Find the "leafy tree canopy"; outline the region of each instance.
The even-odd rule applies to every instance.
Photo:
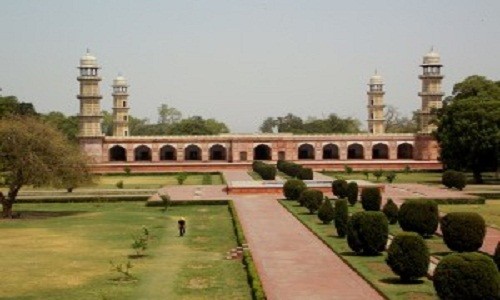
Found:
[[[302,134],[315,133],[356,133],[361,132],[360,128],[361,124],[358,120],[350,117],[344,118],[340,117],[335,114],[331,114],[322,119],[310,117],[304,120],[300,117],[290,113],[282,117],[269,117],[265,119],[259,128],[261,132],[266,133],[273,133],[271,132]]]
[[[37,115],[36,111],[32,103],[21,102],[14,96],[0,96],[0,118],[2,118],[14,115]]]
[[[71,189],[91,179],[87,167],[87,160],[76,143],[70,143],[64,135],[53,126],[36,117],[18,116],[13,116],[0,119],[0,159],[1,171],[9,188],[7,197],[0,196],[4,217],[12,217],[12,207],[16,200],[19,190],[25,185],[42,186],[46,185]]]
[[[447,99],[443,108],[439,114],[439,125],[436,135],[441,148],[441,159],[446,168],[458,170],[469,170],[473,172],[476,183],[482,183],[481,172],[498,170],[499,165],[500,143],[500,82],[495,82],[482,76],[471,76],[459,83],[455,84],[452,96]]]

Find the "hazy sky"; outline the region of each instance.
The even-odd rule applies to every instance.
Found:
[[[422,57],[433,46],[442,55],[445,94],[449,94],[454,83],[472,74],[481,74],[496,80],[500,80],[500,1],[313,1],[188,1],[0,1],[0,85],[3,95],[17,95],[21,101],[32,102],[41,113],[56,110],[75,115],[80,107],[75,96],[78,92],[77,65],[88,47],[97,58],[102,68],[102,109],[111,110],[111,80],[120,72],[129,80],[131,115],[157,120],[157,107],[164,103],[177,108],[186,116],[199,115],[227,122],[233,132],[256,132],[264,117],[292,113],[302,116],[325,116],[331,113],[358,118],[366,122],[366,84],[376,68],[384,78],[386,93],[385,102],[408,114],[419,107],[420,101],[417,95],[421,85],[418,79]]]

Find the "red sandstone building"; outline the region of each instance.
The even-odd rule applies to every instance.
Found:
[[[225,134],[213,136],[128,136],[128,86],[124,77],[118,76],[113,82],[113,136],[103,136],[101,128],[102,114],[100,106],[101,99],[99,69],[96,58],[88,53],[80,59],[80,94],[76,97],[80,100],[79,127],[79,140],[83,149],[93,160],[92,168],[96,172],[122,172],[126,166],[135,171],[152,172],[210,170],[217,170],[231,168],[246,168],[254,160],[276,161],[280,159],[295,161],[316,169],[342,169],[346,164],[356,169],[401,169],[409,165],[412,169],[440,169],[441,165],[437,159],[439,150],[437,143],[430,133],[436,128],[432,121],[435,116],[432,109],[441,107],[443,94],[441,87],[442,80],[440,58],[438,54],[431,50],[423,59],[421,80],[423,89],[419,94],[422,104],[419,114],[419,133],[393,134],[384,132],[383,101],[384,92],[382,77],[376,74],[370,78],[368,94],[368,123],[369,133],[355,134],[305,135],[281,134]]]

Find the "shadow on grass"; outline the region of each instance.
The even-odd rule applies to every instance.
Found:
[[[16,211],[13,213],[15,219],[44,219],[60,217],[72,216],[82,214],[89,213],[86,211]]]
[[[387,284],[400,285],[411,285],[422,284],[425,282],[422,280],[418,279],[406,280],[402,280],[398,277],[388,277],[386,278],[380,279],[379,281]]]
[[[370,254],[358,253],[351,251],[343,251],[345,252],[341,252],[340,255],[345,256],[351,257],[355,256],[360,257],[374,257],[383,256],[383,254],[382,253],[374,254]]]
[[[453,253],[452,251],[443,251],[439,252],[432,252],[431,255],[434,256],[438,256],[443,257]]]
[[[132,254],[127,256],[129,257],[127,258],[134,259],[138,259],[147,257],[149,255],[143,254]]]

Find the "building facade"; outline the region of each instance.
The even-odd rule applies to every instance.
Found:
[[[368,120],[369,132],[360,134],[295,135],[291,134],[225,134],[210,136],[129,136],[128,125],[128,84],[121,75],[113,81],[113,136],[104,136],[101,131],[102,114],[100,109],[99,70],[95,57],[88,53],[81,58],[79,69],[80,94],[76,97],[80,100],[79,122],[80,126],[79,142],[82,148],[92,158],[92,167],[95,172],[122,172],[126,166],[134,171],[157,172],[188,170],[207,170],[214,171],[230,168],[246,168],[255,160],[273,161],[284,160],[294,161],[315,169],[343,169],[345,165],[360,169],[401,169],[407,166],[413,169],[440,169],[441,165],[438,160],[439,149],[436,141],[430,134],[435,127],[431,120],[435,117],[432,108],[439,107],[442,97],[439,55],[432,51],[424,57],[422,80],[422,92],[418,94],[422,99],[422,108],[420,114],[420,133],[393,134],[384,132],[383,101],[383,81],[380,75],[376,74],[370,78],[368,93]]]

